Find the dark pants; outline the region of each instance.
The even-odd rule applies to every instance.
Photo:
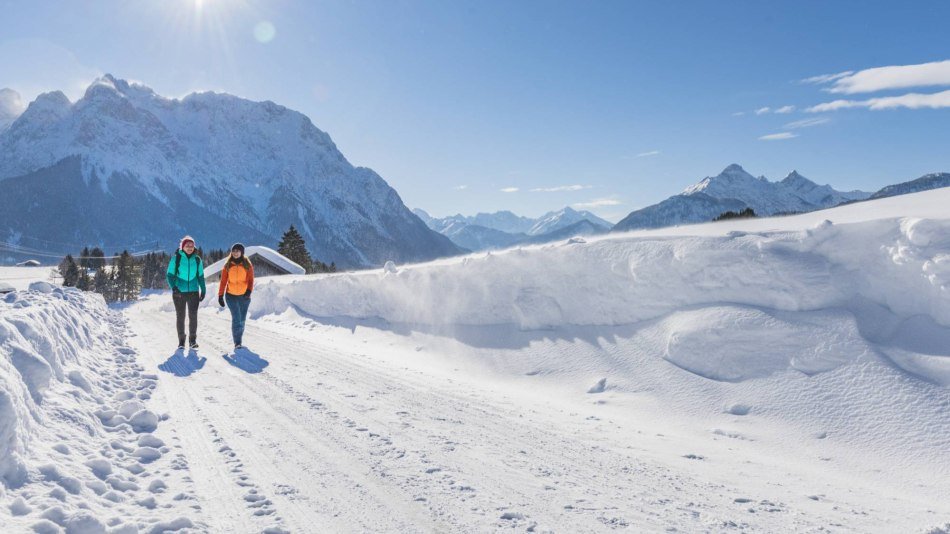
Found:
[[[241,345],[246,319],[250,302],[250,297],[227,294],[225,296],[226,303],[231,313],[232,319],[232,336],[235,345]]]
[[[185,312],[187,307],[189,322],[189,343],[196,343],[197,320],[197,316],[199,301],[199,292],[174,292],[173,297],[176,312],[178,339],[179,337],[179,345],[185,345]]]

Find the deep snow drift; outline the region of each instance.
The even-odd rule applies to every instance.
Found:
[[[80,533],[113,532],[161,532],[166,527],[200,527],[201,523],[163,510],[173,499],[161,473],[170,462],[162,457],[172,449],[150,433],[160,425],[160,417],[147,407],[158,378],[135,363],[135,352],[123,344],[127,333],[122,315],[108,309],[100,296],[36,281],[25,291],[12,292],[0,300],[0,502],[0,524],[5,532],[71,532]]]

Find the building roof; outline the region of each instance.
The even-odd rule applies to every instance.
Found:
[[[247,246],[245,250],[245,254],[252,262],[255,255],[259,256],[277,268],[284,271],[288,274],[305,274],[306,270],[296,263],[272,249],[262,246]],[[230,256],[229,255],[205,268],[205,276],[208,277],[219,274],[227,260]]]

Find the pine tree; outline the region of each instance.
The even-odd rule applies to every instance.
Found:
[[[75,287],[80,277],[80,270],[74,259],[71,255],[67,255],[61,262],[58,267],[60,275],[63,279],[62,285],[66,287]]]
[[[88,269],[90,262],[90,251],[88,247],[84,247],[80,254],[79,261],[79,266],[83,269]]]
[[[313,272],[313,263],[303,238],[292,224],[288,231],[284,233],[278,247],[278,252],[282,255],[293,261],[305,269],[308,273]]]
[[[93,291],[102,295],[107,298],[108,298],[110,282],[109,279],[109,275],[103,266],[96,269],[93,279]]]
[[[103,268],[107,265],[104,256],[104,251],[98,247],[96,247],[91,250],[89,254],[90,258],[89,263],[89,268],[96,269]]]
[[[92,290],[92,280],[86,267],[79,268],[79,274],[77,282],[75,288],[85,291],[89,291]]]
[[[128,251],[123,251],[115,261],[113,270],[115,275],[115,291],[114,300],[119,301],[132,301],[137,299],[141,289],[140,278],[140,274],[138,269],[135,264],[134,259]]]

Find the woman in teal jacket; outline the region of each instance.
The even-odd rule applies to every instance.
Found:
[[[195,240],[188,235],[181,239],[179,250],[172,256],[167,270],[166,279],[172,290],[176,313],[179,350],[183,350],[185,343],[185,312],[187,307],[189,322],[189,345],[192,350],[199,349],[196,337],[197,329],[197,313],[199,302],[205,298],[206,289],[203,266],[200,256],[195,252]]]

